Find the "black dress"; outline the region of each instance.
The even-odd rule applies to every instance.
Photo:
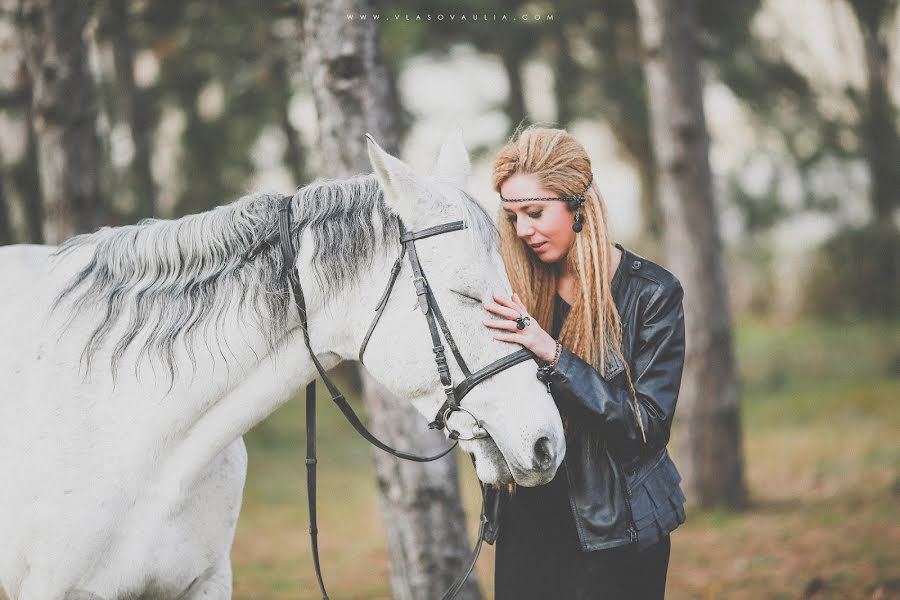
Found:
[[[578,561],[581,551],[570,506],[564,465],[561,465],[555,477],[550,483],[535,487],[517,486],[503,510],[495,558],[495,598],[573,598],[574,590],[561,589],[559,585],[566,585],[574,580],[572,569]],[[550,334],[556,340],[570,307],[558,294],[554,299],[553,321]]]
[[[663,598],[670,550],[670,536],[664,536],[660,542],[640,552],[632,545],[589,552],[581,551],[569,499],[566,469],[563,463],[552,481],[546,485],[534,487],[517,486],[502,511],[495,557],[495,600],[651,600]],[[551,336],[557,338],[570,307],[560,296],[555,295]]]

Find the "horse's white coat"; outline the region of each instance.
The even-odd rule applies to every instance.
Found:
[[[179,374],[171,387],[154,362],[134,362],[146,331],[124,356],[115,387],[108,369],[113,342],[103,345],[86,376],[79,368],[79,357],[101,307],[84,312],[65,330],[66,310],[50,311],[54,297],[93,255],[91,245],[54,258],[50,247],[17,246],[0,249],[4,285],[0,290],[0,467],[0,585],[11,600],[53,600],[61,598],[229,598],[231,593],[230,554],[246,471],[246,452],[241,436],[287,401],[316,374],[293,315],[290,330],[271,353],[260,333],[244,325],[233,307],[218,331],[231,350],[226,358],[198,351],[192,373],[186,349],[176,344]],[[551,480],[564,454],[563,430],[551,398],[535,378],[533,363],[522,363],[478,385],[463,403],[484,422],[492,438],[462,444],[475,457],[478,476],[485,482],[512,481],[531,486]],[[480,305],[462,299],[453,290],[489,300],[491,292],[510,293],[499,254],[479,255],[460,231],[418,241],[419,254],[433,289],[471,368],[476,369],[518,348],[494,341],[481,323],[486,314]],[[424,317],[416,310],[409,266],[405,265],[366,354],[367,369],[393,392],[410,400],[429,421],[443,400]],[[385,283],[394,256],[377,258],[372,268],[327,307],[309,269],[312,247],[304,233],[297,264],[309,307],[312,344],[326,368],[355,357]],[[410,228],[420,228],[460,218],[450,206],[424,215],[417,211],[418,198],[458,193],[470,167],[458,133],[444,144],[433,179],[420,178],[370,140],[370,157],[391,206]],[[536,470],[535,443],[547,437],[553,464]],[[109,339],[118,339],[128,314],[118,320]],[[466,432],[465,418],[454,413],[450,423]],[[451,358],[454,381],[463,377]]]

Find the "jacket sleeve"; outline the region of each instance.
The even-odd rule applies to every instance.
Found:
[[[640,414],[646,434],[645,446],[636,418],[627,383],[622,386],[614,385],[604,379],[598,371],[569,350],[563,348],[557,368],[551,376],[551,392],[560,409],[579,419],[583,427],[600,427],[612,447],[631,455],[644,454],[665,446],[668,442],[683,371],[685,340],[683,303],[683,290],[678,280],[670,284],[659,286],[640,318],[632,361],[632,374]]]

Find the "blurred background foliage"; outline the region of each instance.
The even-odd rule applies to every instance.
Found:
[[[676,536],[670,590],[674,598],[900,598],[900,523],[896,509],[900,494],[900,326],[900,142],[900,19],[897,0],[736,0],[697,0],[711,150],[744,397],[748,476],[753,502],[747,514],[697,513]],[[95,0],[85,34],[99,99],[97,125],[103,156],[98,176],[111,226],[202,211],[262,188],[288,192],[314,178],[331,175],[317,152],[315,110],[302,73],[298,3],[281,0],[185,0],[175,3],[144,0]],[[367,18],[379,13],[379,46],[400,105],[401,156],[426,170],[446,129],[461,124],[475,162],[472,190],[489,201],[489,156],[521,123],[542,122],[570,129],[591,151],[595,175],[608,203],[615,237],[637,252],[666,264],[659,241],[665,226],[654,194],[655,173],[636,13],[630,0],[540,2],[460,0],[442,11],[423,0],[376,1]],[[248,434],[252,465],[235,550],[236,598],[296,598],[296,585],[314,591],[304,535],[300,406],[295,402]],[[330,411],[324,411],[322,494],[341,494],[341,504],[322,515],[324,563],[333,571],[353,574],[337,584],[354,597],[384,597],[388,588],[383,537],[376,514],[368,451]],[[0,243],[40,243],[43,214],[30,111],[30,83],[18,37],[18,0],[0,0]],[[535,21],[498,22],[470,18],[521,14],[553,16]],[[490,559],[479,565],[485,591],[490,589]],[[466,480],[470,516],[478,494]],[[469,16],[468,20],[437,20],[437,14]]]
[[[730,3],[699,0],[699,40],[703,53],[713,163],[736,312],[792,319],[807,313],[827,317],[855,314],[897,316],[897,270],[884,262],[896,245],[898,190],[898,22],[896,1],[819,0],[802,10],[789,2],[746,0]],[[86,34],[100,98],[98,124],[104,156],[101,178],[112,225],[150,216],[174,217],[211,208],[259,187],[291,189],[328,172],[317,157],[315,115],[302,75],[298,4],[281,0],[158,3],[132,0],[96,0]],[[402,152],[408,159],[428,154],[437,143],[439,124],[450,124],[433,97],[438,92],[461,109],[451,116],[464,130],[479,169],[475,190],[491,196],[485,177],[489,156],[520,123],[546,122],[570,129],[594,149],[595,167],[621,239],[658,259],[663,225],[654,193],[654,167],[635,10],[631,1],[545,3],[512,1],[454,3],[453,12],[470,18],[436,21],[440,11],[422,0],[375,1],[382,55],[400,103]],[[37,241],[35,221],[42,216],[28,137],[28,84],[18,51],[4,52],[0,98],[2,209],[0,233],[4,242]],[[0,43],[16,50],[16,0],[4,0]],[[417,74],[433,66],[444,66],[441,90],[431,89]],[[552,15],[552,19],[500,23],[474,19],[519,14]],[[805,15],[817,17],[809,23],[790,22]],[[485,126],[468,116],[483,115]]]

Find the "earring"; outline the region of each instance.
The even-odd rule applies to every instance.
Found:
[[[574,221],[572,228],[574,232],[578,233],[582,231],[583,227],[584,216],[581,212],[581,208],[586,200],[584,194],[580,194],[569,199],[569,209],[575,212]]]

